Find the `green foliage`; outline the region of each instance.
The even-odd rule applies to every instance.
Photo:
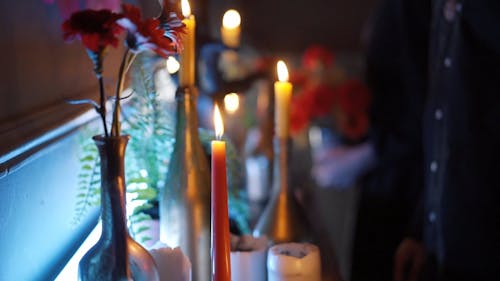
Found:
[[[154,206],[153,202],[157,200],[159,189],[165,182],[170,158],[175,140],[175,105],[162,100],[156,91],[154,81],[152,76],[154,64],[150,57],[140,54],[132,68],[132,86],[134,93],[127,106],[123,108],[123,118],[122,123],[123,133],[131,136],[125,155],[125,170],[127,186],[127,204],[134,206],[133,212],[129,216],[129,230],[132,236],[140,242],[144,242],[152,238],[140,234],[148,229],[146,221],[151,220],[151,216],[146,212]],[[86,214],[88,206],[100,205],[100,190],[99,159],[95,145],[90,137],[97,132],[87,131],[82,136],[80,161],[81,165],[78,199],[75,216],[75,224]],[[227,156],[229,199],[229,213],[244,233],[251,232],[247,223],[248,213],[248,208],[245,198],[245,194],[239,187],[243,186],[244,172],[241,160],[234,146],[230,140],[224,138],[227,142]],[[210,143],[215,137],[212,131],[200,129],[200,139],[207,154],[210,154]]]
[[[99,206],[100,202],[100,161],[97,149],[91,137],[96,132],[86,128],[82,132],[79,136],[79,140],[81,151],[79,152],[80,170],[78,177],[78,186],[77,201],[75,209],[75,215],[72,224],[75,225],[79,224],[81,220],[87,213],[89,207],[95,206]]]
[[[164,182],[167,172],[167,164],[173,149],[174,135],[174,124],[173,105],[161,100],[155,89],[153,77],[146,68],[150,68],[150,57],[140,56],[133,68],[132,85],[134,94],[127,108],[123,113],[123,132],[131,136],[126,156],[127,191],[134,196],[130,201],[135,207],[129,219],[131,234],[137,239],[143,242],[150,238],[139,235],[148,228],[140,224],[145,217],[152,218],[146,212],[154,206],[150,203],[157,200],[159,188]]]

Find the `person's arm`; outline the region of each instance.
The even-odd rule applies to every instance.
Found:
[[[368,141],[361,144],[353,146],[338,146],[321,152],[313,153],[313,159],[314,163],[312,173],[319,187],[332,187],[338,189],[343,189],[353,186],[357,179],[373,167],[376,161],[373,144]]]

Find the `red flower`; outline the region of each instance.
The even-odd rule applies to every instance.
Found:
[[[311,114],[312,114],[311,110],[314,102],[310,95],[301,95],[292,97],[290,117],[290,129],[292,133],[297,133],[299,132],[308,125],[311,118]]]
[[[349,114],[361,112],[367,112],[371,103],[371,95],[369,89],[359,81],[354,79],[345,82],[337,88],[338,100],[338,105],[345,113]]]
[[[331,66],[335,60],[335,56],[333,52],[322,46],[318,45],[314,45],[305,50],[302,59],[302,64],[305,68],[310,70],[316,67],[318,63],[322,63],[326,66]]]
[[[127,45],[133,52],[138,53],[145,50],[153,50],[159,55],[163,57],[176,53],[176,46],[171,39],[165,36],[165,31],[160,26],[160,21],[156,19],[150,19],[142,20],[141,13],[138,8],[124,3],[122,6],[124,17],[118,21],[119,24],[128,30],[127,41],[126,39]]]
[[[314,111],[312,117],[321,117],[330,114],[333,106],[336,100],[336,92],[333,87],[329,85],[324,84],[322,85],[318,85],[304,93],[307,95],[311,95],[314,101],[313,105]]]
[[[338,87],[337,91],[338,99],[336,103],[337,105],[338,113],[336,119],[337,126],[342,134],[352,140],[357,140],[363,137],[367,134],[369,127],[369,122],[368,113],[371,102],[371,94],[367,87],[357,80],[349,80]]]
[[[186,33],[185,28],[185,24],[178,18],[176,13],[174,12],[170,12],[167,19],[161,18],[160,21],[160,26],[164,29],[165,33],[164,36],[169,37],[172,42],[175,46],[177,50],[178,51],[182,50],[181,34],[185,34]]]
[[[367,133],[370,125],[368,117],[365,113],[357,113],[359,114],[349,115],[345,116],[345,118],[340,118],[336,119],[336,123],[339,130],[343,136],[350,140],[358,140],[367,135]]]
[[[119,41],[117,36],[124,30],[116,21],[123,16],[108,10],[101,10],[97,11],[93,10],[83,10],[78,12],[73,13],[70,18],[65,21],[62,26],[64,40],[69,41],[76,39],[80,39],[86,48],[94,52],[100,52],[109,45],[116,47]]]

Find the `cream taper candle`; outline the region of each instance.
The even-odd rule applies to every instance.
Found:
[[[182,21],[186,26],[186,34],[183,34],[182,39],[183,45],[183,49],[180,55],[180,64],[179,81],[179,85],[182,87],[194,86],[195,82],[195,33],[196,23],[194,15],[191,14],[191,9],[188,0],[182,0],[182,13],[184,17]]]
[[[279,81],[274,82],[275,100],[275,131],[276,135],[280,138],[287,138],[289,134],[290,114],[290,105],[292,92],[293,88],[292,84],[288,80],[288,71],[285,63],[280,60],[277,64],[277,69]]]
[[[224,13],[221,30],[221,38],[224,44],[229,47],[235,48],[240,45],[240,39],[241,27],[240,29],[241,19],[240,14],[235,9],[230,9]]]

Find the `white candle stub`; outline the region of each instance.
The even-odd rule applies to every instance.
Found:
[[[187,256],[184,255],[182,251],[179,247],[173,248],[167,247],[166,245],[159,242],[149,251],[153,258],[157,266],[160,278],[160,281],[191,281],[191,264]]]
[[[276,245],[270,248],[268,252],[267,262],[268,276],[268,281],[321,281],[321,267],[320,252],[317,246],[307,243],[285,243]]]
[[[235,236],[231,236],[231,251],[230,255],[231,261],[231,279],[235,281],[261,281],[266,280],[266,259],[268,239],[265,236],[257,238],[249,235],[245,235],[241,237]]]

